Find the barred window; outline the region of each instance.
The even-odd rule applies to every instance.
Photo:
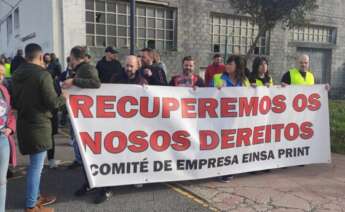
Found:
[[[227,53],[246,54],[249,50],[251,45],[255,39],[258,33],[258,26],[252,24],[252,22],[249,18],[245,17],[226,16],[216,15],[211,15],[210,20],[211,47],[213,52],[219,52],[224,53],[227,45]],[[267,35],[260,38],[257,44],[252,53],[262,55],[268,54],[268,42],[269,36]]]
[[[309,42],[316,43],[335,44],[336,41],[335,30],[334,28],[322,26],[304,26],[302,27],[296,27],[290,30],[289,37],[290,37],[290,41]]]
[[[129,3],[125,1],[105,0],[86,0],[86,26],[87,46],[99,46],[103,47],[108,46],[114,46],[118,48],[128,48],[130,41],[130,7]],[[136,31],[137,35],[136,46],[138,48],[150,47],[150,48],[171,50],[176,48],[176,13],[175,9],[161,6],[136,3]]]

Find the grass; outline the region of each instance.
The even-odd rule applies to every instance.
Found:
[[[343,100],[336,100],[332,101],[332,99],[329,104],[330,108],[330,123],[331,143],[331,148],[332,152],[336,153],[345,154],[345,101]]]

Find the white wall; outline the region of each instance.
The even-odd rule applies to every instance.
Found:
[[[68,57],[70,51],[73,46],[79,45],[86,46],[86,36],[85,13],[85,0],[62,0],[62,20],[63,40],[63,44],[64,58]]]
[[[10,38],[8,43],[7,38],[7,31],[6,20],[1,26],[1,36],[0,49],[8,56],[14,56],[17,49],[24,49],[25,45],[32,43],[37,43],[42,46],[42,47],[45,52],[51,52],[54,50],[53,41],[53,11],[52,0],[22,0],[19,5],[19,13],[20,25],[19,30],[13,30],[12,36]],[[35,32],[35,37],[24,41],[21,39]],[[0,12],[0,17],[3,17],[8,11],[8,7],[6,12],[2,10]]]

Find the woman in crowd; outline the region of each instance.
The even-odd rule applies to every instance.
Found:
[[[250,84],[246,76],[245,75],[245,64],[246,64],[241,57],[236,55],[231,55],[228,59],[225,65],[225,71],[222,73],[214,75],[213,80],[210,86],[219,88],[226,87],[246,87],[250,86]],[[220,180],[224,182],[228,182],[234,177],[231,175],[228,175],[220,177]]]
[[[5,69],[4,64],[0,63],[0,212],[5,212],[6,192],[6,183],[7,179],[6,178],[8,168],[10,162],[14,167],[16,164],[16,151],[15,142],[13,136],[15,129],[16,124],[15,123],[15,118],[12,112],[10,101],[10,96],[6,88],[2,83],[5,77]]]
[[[240,57],[236,55],[233,55],[228,58],[226,65],[225,63],[225,71],[222,73],[214,75],[213,81],[211,82],[211,86],[219,88],[224,87],[247,87],[250,85],[249,81],[245,75],[245,69],[244,64],[245,64]]]
[[[254,59],[253,64],[252,71],[250,79],[251,86],[255,87],[258,86],[268,86],[268,87],[273,85],[273,81],[272,78],[269,73],[268,66],[268,60],[264,57],[259,56]]]

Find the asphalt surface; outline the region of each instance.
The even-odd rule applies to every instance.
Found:
[[[185,196],[171,188],[171,185],[163,184],[147,184],[140,188],[136,188],[132,186],[113,187],[113,196],[107,201],[98,205],[93,203],[97,193],[92,193],[80,198],[72,194],[81,186],[83,177],[82,177],[80,168],[71,170],[66,167],[73,159],[73,152],[71,146],[68,145],[68,138],[64,132],[56,137],[56,159],[62,160],[65,164],[57,169],[51,169],[45,168],[42,175],[41,190],[41,194],[54,194],[57,198],[57,202],[51,206],[57,211],[70,212],[85,211],[112,211],[135,212],[133,211],[148,212],[154,211],[161,212],[167,211],[190,212],[194,211],[196,212],[211,211],[201,204],[189,197]],[[8,212],[23,211],[25,200],[25,166],[27,163],[27,157],[24,157],[19,154],[19,167],[16,168],[16,173],[20,177],[9,180],[7,186],[7,202],[6,207]]]

